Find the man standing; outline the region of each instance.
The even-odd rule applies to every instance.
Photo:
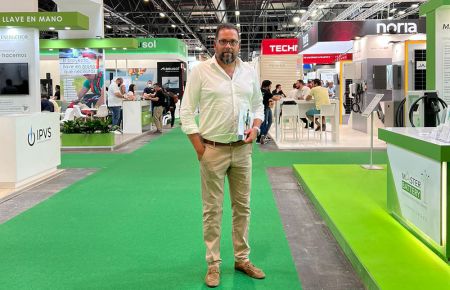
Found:
[[[334,83],[333,81],[329,81],[328,83],[327,81],[327,86],[329,98],[334,99],[335,97],[335,88]]]
[[[166,96],[164,94],[160,84],[156,83],[155,82],[154,87],[155,93],[151,94],[147,94],[145,98],[152,101],[153,115],[153,120],[157,129],[155,133],[162,133],[162,121],[164,108],[165,100]]]
[[[180,115],[182,123],[182,129],[188,136],[197,154],[200,165],[203,207],[203,232],[206,249],[206,259],[208,266],[205,282],[209,287],[219,286],[220,280],[220,245],[222,210],[225,176],[228,176],[232,207],[233,225],[232,235],[234,251],[235,269],[243,272],[251,277],[261,279],[265,277],[263,271],[255,267],[249,260],[250,248],[248,242],[248,231],[250,216],[251,161],[252,143],[256,138],[264,115],[261,92],[257,75],[254,69],[237,57],[240,48],[238,30],[233,24],[220,24],[216,31],[214,44],[215,56],[193,68],[187,84],[181,107]],[[195,121],[195,111],[199,107],[199,127]],[[249,123],[252,114],[254,118],[253,123]]]
[[[330,102],[328,94],[328,89],[321,86],[321,80],[319,79],[314,79],[313,82],[313,87],[311,90],[310,95],[305,99],[308,100],[314,99],[315,104],[315,108],[311,109],[305,113],[307,116],[312,122],[315,114],[320,114],[320,109],[322,105],[326,105],[330,104]],[[317,120],[313,120],[317,125],[317,127],[315,131],[320,131],[321,129],[325,132],[325,119],[326,118],[322,117],[322,122],[323,126],[322,129],[319,122],[318,124]]]
[[[112,113],[112,125],[115,126],[120,126],[120,125],[122,102],[124,98],[124,93],[123,95],[120,89],[120,88],[123,82],[123,79],[119,77],[115,81],[111,83],[108,89],[108,106]]]

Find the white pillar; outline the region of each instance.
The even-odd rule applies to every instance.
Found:
[[[58,12],[79,12],[89,17],[89,30],[67,31],[58,31],[59,39],[68,39],[89,38],[104,37],[104,17],[103,0],[79,0],[75,1],[71,0],[53,0],[57,5]]]

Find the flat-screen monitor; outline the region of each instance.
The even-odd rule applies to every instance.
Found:
[[[29,94],[29,84],[28,63],[0,63],[0,95],[25,95]]]

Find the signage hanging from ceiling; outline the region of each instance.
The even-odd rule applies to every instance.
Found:
[[[292,54],[298,54],[298,41],[297,37],[292,39],[264,39],[262,40],[261,49],[261,54],[264,55],[269,55]]]
[[[352,60],[352,55],[351,53],[339,54],[335,53],[337,54],[304,54],[303,57],[303,63],[306,64],[333,64],[337,62],[338,61],[348,60]]]
[[[30,27],[48,30],[65,30],[69,29],[84,30],[89,29],[89,18],[86,16],[78,12],[0,12],[0,27]]]
[[[299,39],[300,52],[301,51],[306,49],[318,42],[335,41],[348,41],[353,40],[357,37],[360,37],[368,35],[387,34],[407,34],[426,33],[426,19],[401,19],[399,20],[377,20],[355,21],[343,21],[323,22],[315,23],[308,32],[302,35]]]

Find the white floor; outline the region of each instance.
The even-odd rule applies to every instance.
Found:
[[[303,134],[299,131],[298,136],[298,140],[293,139],[293,133],[287,134],[285,140],[276,140],[273,138],[276,144],[279,149],[298,150],[309,150],[313,151],[318,150],[370,150],[370,135],[356,130],[351,129],[348,125],[340,125],[340,134],[338,142],[331,141],[331,135],[328,131],[326,134],[322,133],[322,139],[318,131],[314,138],[314,132],[311,128],[309,131],[309,140],[307,129],[303,129]],[[373,141],[374,149],[386,149],[386,143],[378,139],[376,135],[375,135]],[[270,136],[275,136],[275,130],[273,125],[270,132]]]

